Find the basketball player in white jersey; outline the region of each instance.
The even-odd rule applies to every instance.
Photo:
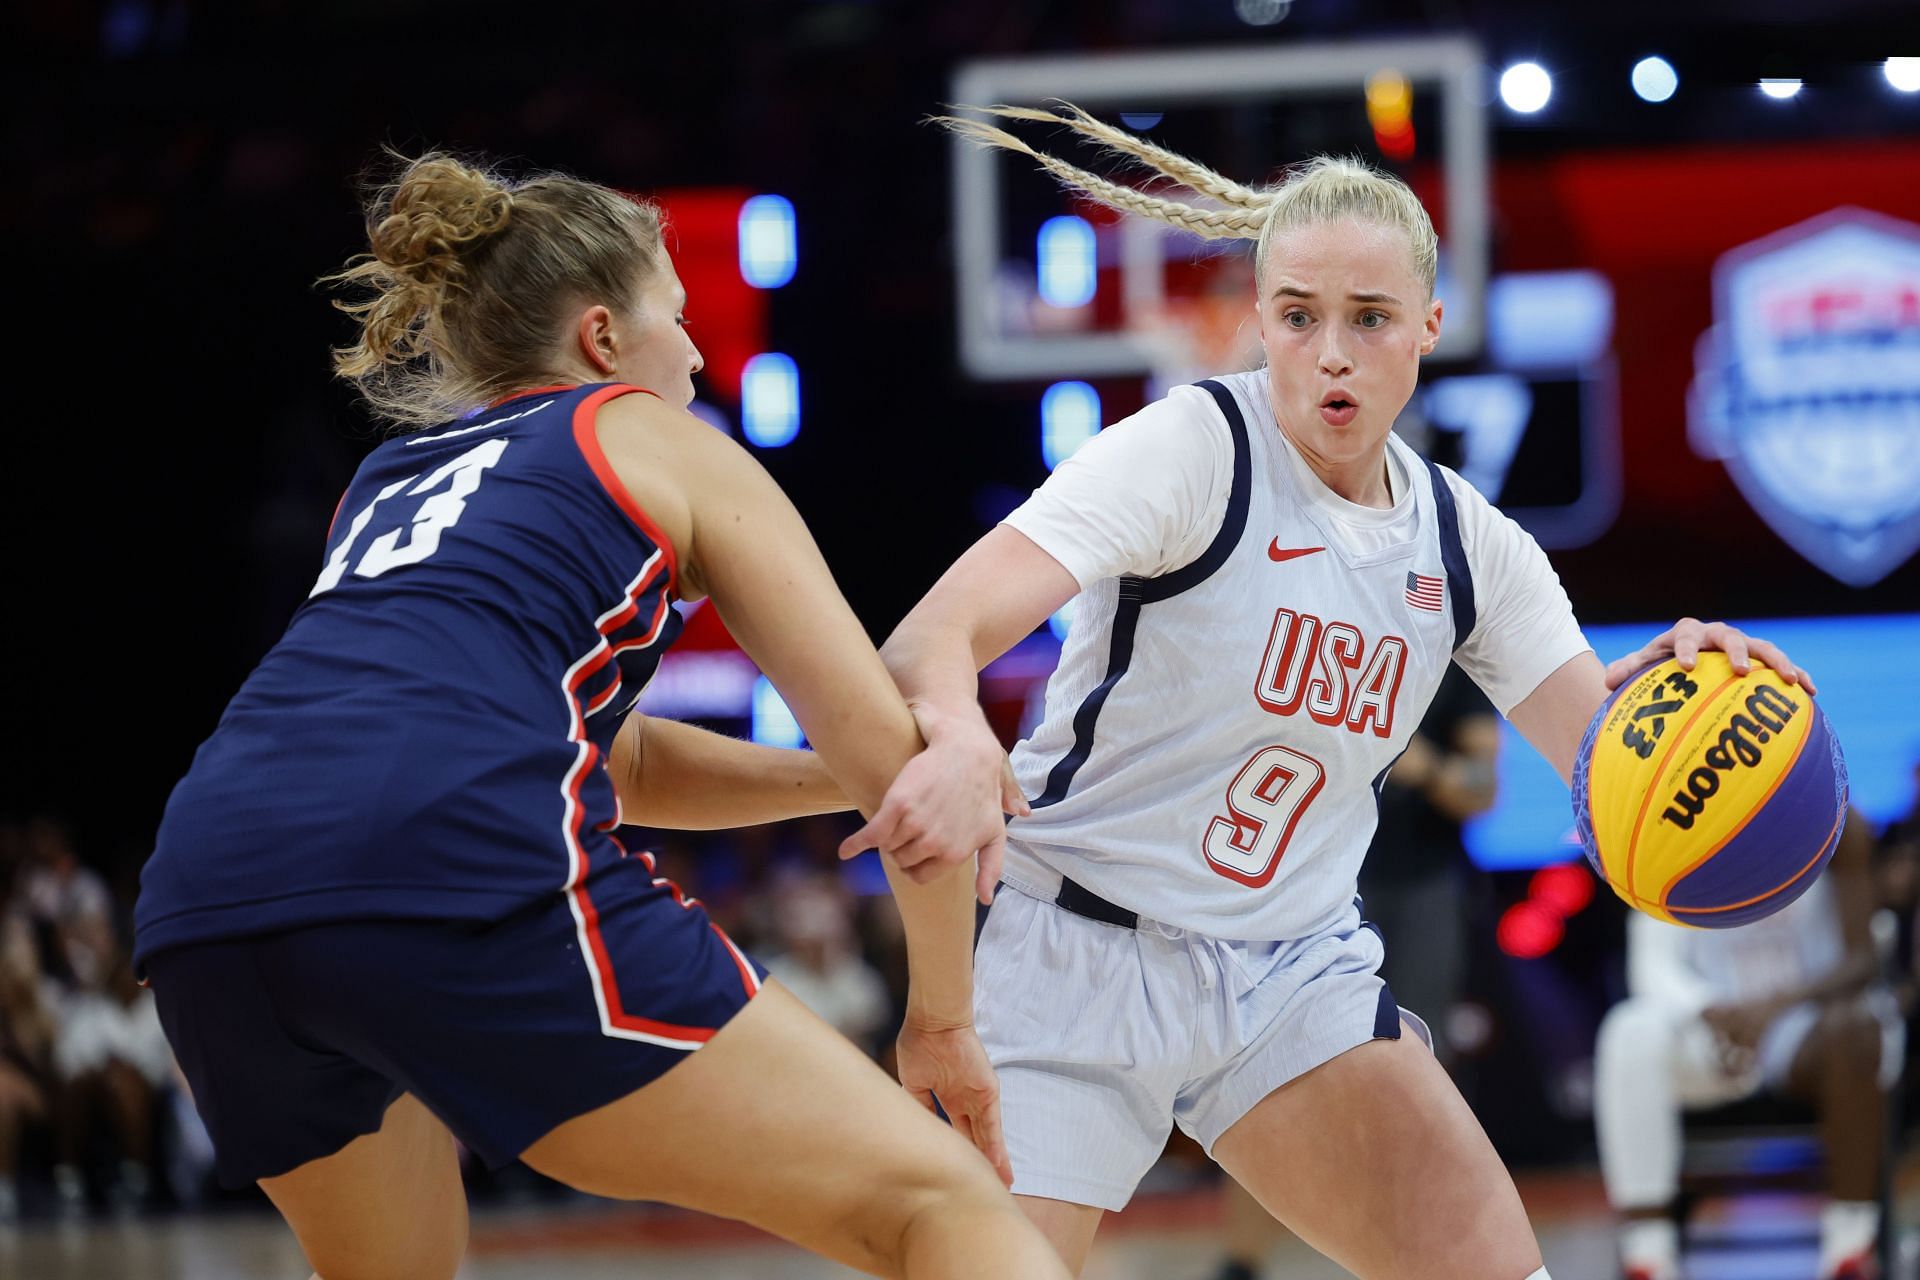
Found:
[[[1028,153],[1085,196],[1203,234],[1257,240],[1255,305],[1267,366],[1178,389],[1089,443],[944,575],[886,644],[887,664],[923,721],[986,725],[977,705],[977,671],[1079,595],[1042,725],[1012,753],[1019,797],[982,771],[974,795],[1009,808],[1003,884],[977,944],[975,1024],[999,1077],[1016,1197],[1077,1270],[1105,1211],[1122,1208],[1176,1122],[1298,1236],[1365,1280],[1545,1280],[1543,1261],[1508,1173],[1428,1046],[1424,1024],[1399,1009],[1377,975],[1383,942],[1362,920],[1355,876],[1374,826],[1379,782],[1413,732],[1452,657],[1566,778],[1587,721],[1625,674],[1659,657],[1721,646],[1743,670],[1750,656],[1793,673],[1783,654],[1730,628],[1687,620],[1607,670],[1592,655],[1537,544],[1455,475],[1426,463],[1390,433],[1441,330],[1434,229],[1410,189],[1357,163],[1318,158],[1272,189],[1250,189],[1083,115],[1001,109],[1000,113],[1063,123],[1220,202],[1196,207],[1103,180],[978,122],[947,122],[976,139]],[[843,849],[906,847],[929,818],[936,788],[904,772],[875,818]],[[911,1088],[952,1068],[903,1045],[902,1078]]]
[[[1804,896],[1776,914],[1734,930],[1681,930],[1636,913],[1629,921],[1628,998],[1610,1010],[1601,1026],[1596,1062],[1595,1115],[1608,1199],[1623,1215],[1620,1243],[1626,1280],[1677,1280],[1679,1247],[1673,1206],[1681,1170],[1681,1115],[1684,1108],[1718,1106],[1768,1090],[1810,1101],[1819,1113],[1832,1194],[1821,1221],[1820,1280],[1867,1280],[1875,1264],[1884,1093],[1898,1076],[1906,1038],[1897,999],[1875,980],[1879,967],[1872,938],[1871,837],[1866,819],[1851,813],[1829,869]]]

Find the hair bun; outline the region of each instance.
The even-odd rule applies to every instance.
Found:
[[[626,314],[665,260],[659,208],[612,189],[552,172],[510,183],[485,164],[435,150],[413,160],[391,149],[392,175],[367,189],[365,223],[370,248],[321,281],[350,292],[333,304],[359,323],[352,341],[333,350],[334,372],[354,384],[375,413],[401,427],[446,422],[512,391],[573,380],[559,340],[571,317],[589,301]]]
[[[442,285],[458,279],[462,251],[495,235],[510,223],[513,206],[513,193],[492,175],[468,166],[442,153],[431,153],[412,162],[393,185],[369,225],[370,245],[378,261],[426,285]]]

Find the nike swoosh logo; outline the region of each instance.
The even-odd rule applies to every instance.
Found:
[[[1267,551],[1271,561],[1282,562],[1326,550],[1325,546],[1319,546],[1300,548],[1283,549],[1275,538]]]

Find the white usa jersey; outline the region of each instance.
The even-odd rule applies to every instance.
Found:
[[[1063,876],[1116,905],[1177,927],[1229,939],[1299,939],[1333,926],[1353,909],[1357,873],[1377,822],[1378,787],[1421,720],[1455,651],[1503,712],[1585,646],[1557,580],[1535,544],[1460,480],[1390,439],[1406,489],[1395,524],[1369,541],[1335,525],[1324,488],[1296,456],[1273,419],[1264,370],[1205,381],[1153,406],[1162,436],[1189,421],[1194,449],[1220,438],[1218,414],[1231,441],[1230,477],[1203,551],[1167,573],[1121,573],[1084,586],[1038,728],[1013,751],[1013,767],[1034,812],[1010,823],[1006,879],[1049,895]],[[1016,513],[1008,522],[1026,533],[1041,525]],[[1463,540],[1461,502],[1471,502],[1469,536]],[[1061,486],[1084,509],[1089,494]],[[1524,592],[1499,580],[1525,577]],[[1134,563],[1159,563],[1144,549]]]

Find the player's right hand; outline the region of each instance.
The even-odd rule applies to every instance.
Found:
[[[1724,622],[1705,623],[1686,616],[1635,652],[1612,662],[1605,669],[1604,677],[1607,689],[1615,689],[1644,667],[1671,657],[1685,670],[1692,670],[1702,649],[1725,652],[1735,673],[1746,674],[1755,659],[1775,671],[1786,684],[1803,684],[1809,693],[1817,696],[1817,688],[1809,673],[1795,665],[1777,645],[1742,631]]]
[[[914,706],[914,714],[928,746],[899,772],[871,820],[842,843],[839,856],[848,859],[871,847],[894,860],[917,884],[928,882],[979,853],[974,892],[981,902],[990,902],[1000,876],[1005,844],[1005,813],[1025,815],[1031,811],[1014,780],[1006,755],[982,715],[948,715],[924,703]]]

